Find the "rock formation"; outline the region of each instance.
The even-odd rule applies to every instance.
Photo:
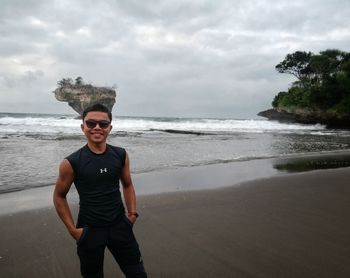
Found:
[[[284,108],[286,109],[277,108],[260,111],[257,115],[268,118],[270,120],[276,120],[282,122],[294,123],[311,124],[321,124],[325,125],[329,128],[341,128],[350,129],[350,115],[344,114],[340,114],[333,112],[318,110],[301,109],[301,108],[296,109],[292,109]]]
[[[54,90],[55,98],[60,101],[66,102],[81,116],[85,108],[97,103],[103,104],[107,107],[112,111],[112,109],[116,101],[116,93],[114,89],[105,87],[96,87],[91,85],[81,84],[61,84],[58,88]]]

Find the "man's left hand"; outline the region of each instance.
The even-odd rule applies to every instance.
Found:
[[[129,220],[133,225],[136,221],[137,217],[134,215],[129,215],[128,218]]]

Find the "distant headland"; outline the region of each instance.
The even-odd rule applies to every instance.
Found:
[[[335,49],[329,49],[316,54],[311,52],[297,51],[291,54],[287,54],[284,60],[275,67],[278,72],[290,74],[294,75],[297,79],[290,87],[287,91],[279,92],[275,97],[272,103],[273,108],[265,111],[259,112],[258,115],[272,120],[276,120],[284,122],[294,122],[310,124],[314,124],[318,123],[323,124],[330,128],[350,128],[350,53],[345,52]]]
[[[85,108],[96,103],[100,103],[103,104],[111,110],[116,102],[116,92],[114,88],[110,87],[95,87],[90,84],[86,84],[81,77],[76,77],[75,82],[70,78],[64,78],[57,82],[58,87],[53,91],[57,100],[65,102],[70,106],[81,116]]]

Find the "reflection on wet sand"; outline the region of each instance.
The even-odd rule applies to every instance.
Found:
[[[321,169],[330,169],[346,167],[350,167],[350,154],[347,153],[345,154],[340,153],[338,154],[331,153],[333,154],[317,155],[309,155],[301,157],[293,157],[280,159],[276,159],[273,163],[273,167],[277,170],[290,173],[297,172],[302,172]]]

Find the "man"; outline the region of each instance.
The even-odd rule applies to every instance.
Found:
[[[83,277],[103,277],[103,263],[105,246],[109,249],[126,277],[147,277],[144,267],[138,244],[133,234],[132,227],[138,216],[136,212],[136,200],[134,188],[131,178],[129,167],[129,157],[123,148],[112,146],[106,143],[107,138],[112,128],[111,122],[112,118],[111,112],[104,105],[97,104],[84,110],[81,128],[87,139],[87,144],[83,147],[70,155],[61,162],[59,169],[59,174],[56,184],[53,198],[54,204],[58,214],[77,244],[77,251],[80,261],[81,273]],[[73,181],[77,189],[80,198],[78,219],[76,227],[66,197]],[[119,187],[119,180],[121,180],[124,198],[128,213],[126,217]]]

